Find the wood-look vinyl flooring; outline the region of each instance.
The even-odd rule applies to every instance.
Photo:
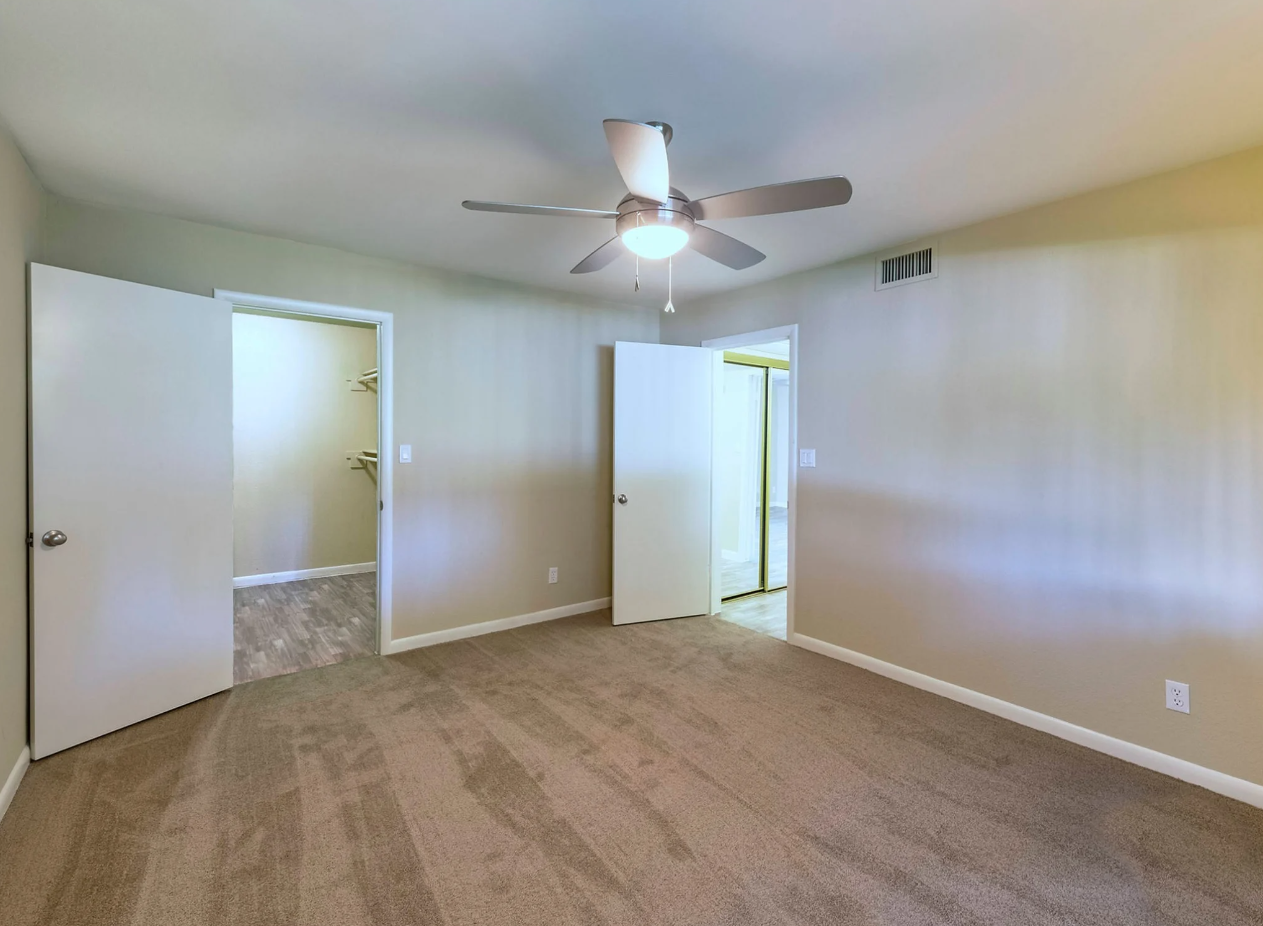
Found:
[[[234,590],[234,685],[330,664],[376,652],[376,572],[240,588]]]
[[[718,618],[781,640],[787,640],[787,590],[783,589],[778,591],[723,602]]]

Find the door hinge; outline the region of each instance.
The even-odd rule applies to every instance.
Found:
[[[26,540],[27,546],[32,549],[34,545],[34,538],[32,532],[28,532]]]

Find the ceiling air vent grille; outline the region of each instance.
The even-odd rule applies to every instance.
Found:
[[[937,277],[937,265],[935,247],[931,245],[913,250],[878,258],[876,269],[876,290]]]

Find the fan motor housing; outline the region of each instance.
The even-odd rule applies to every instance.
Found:
[[[630,194],[619,203],[615,229],[617,234],[621,236],[625,231],[638,226],[654,225],[678,227],[691,234],[695,225],[694,217],[688,205],[689,201],[680,191],[670,187],[668,203],[664,204],[640,200]]]

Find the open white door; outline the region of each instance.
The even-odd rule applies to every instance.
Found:
[[[232,392],[231,305],[226,302],[35,264],[30,267],[31,330],[32,678],[32,755],[37,759],[232,686],[233,677],[232,518]]]
[[[624,624],[708,613],[710,584],[712,351],[706,349],[619,341],[615,344],[614,435],[613,623]]]

